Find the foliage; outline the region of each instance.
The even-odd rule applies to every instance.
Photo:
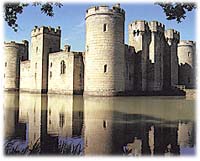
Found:
[[[19,14],[22,14],[25,7],[29,6],[30,4],[26,3],[5,3],[4,6],[4,19],[11,28],[16,32],[17,32],[18,28],[17,18]],[[62,6],[62,4],[61,3],[57,3],[49,2],[45,3],[33,2],[31,5],[34,6],[38,6],[40,7],[41,13],[45,14],[50,17],[54,16],[54,6],[61,8]]]
[[[9,26],[10,26],[16,33],[18,29],[18,25],[17,21],[18,15],[23,13],[24,8],[30,5],[35,6],[39,6],[42,13],[50,17],[54,16],[54,6],[61,8],[63,5],[60,3],[46,2],[48,3],[33,2],[32,4],[24,3],[5,3],[4,6],[4,18],[8,25]],[[182,22],[182,19],[185,19],[186,15],[186,13],[193,10],[194,9],[196,9],[196,4],[192,3],[164,3],[158,2],[160,3],[154,3],[162,7],[163,10],[168,20],[173,20],[175,19],[178,23]]]
[[[166,16],[167,20],[175,20],[179,23],[183,21],[181,20],[186,18],[186,13],[193,10],[194,9],[198,8],[197,7],[195,3],[162,3],[158,2],[160,3],[155,3],[160,6],[161,6]]]

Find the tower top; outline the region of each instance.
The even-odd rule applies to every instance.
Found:
[[[168,40],[174,40],[179,42],[180,38],[180,33],[177,31],[173,29],[169,29],[165,31],[165,38]]]
[[[185,46],[195,46],[196,44],[196,42],[191,40],[181,40],[178,45],[178,47]]]
[[[150,27],[151,32],[162,32],[162,34],[165,30],[165,25],[157,21],[152,21],[148,23],[149,25],[149,29]]]
[[[9,47],[7,46],[14,47],[25,46],[29,43],[28,42],[27,40],[22,40],[22,42],[18,42],[12,41],[8,42],[4,42],[4,46],[6,46]]]
[[[87,9],[86,11],[86,15],[85,19],[86,19],[91,16],[94,15],[101,15],[103,14],[108,15],[112,15],[117,14],[124,17],[125,16],[125,12],[121,7],[120,9],[120,4],[118,4],[120,3],[116,4],[110,8],[109,6],[105,5],[94,6]]]
[[[32,37],[42,34],[48,34],[56,36],[61,36],[61,30],[59,25],[57,28],[53,28],[49,26],[50,27],[42,26],[41,27],[35,26],[31,33],[31,37]]]
[[[143,20],[135,20],[137,21],[133,21],[133,22],[129,24],[129,28],[135,31],[140,31],[144,32],[149,30],[148,23],[147,21]]]

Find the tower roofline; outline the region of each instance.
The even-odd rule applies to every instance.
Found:
[[[61,31],[60,26],[59,26],[55,28],[50,27],[52,26],[46,27],[48,26],[40,26],[42,27],[35,26],[33,30],[31,32],[31,37],[36,36],[40,34],[44,34],[44,33],[53,35],[57,36],[61,36]]]
[[[105,15],[103,14],[107,15],[109,14],[113,15],[116,14],[120,15],[124,17],[125,16],[125,12],[121,7],[120,9],[120,4],[117,4],[111,7],[107,6],[109,5],[105,5],[93,6],[91,7],[86,10],[86,14],[85,19],[86,19],[91,16],[94,15]]]

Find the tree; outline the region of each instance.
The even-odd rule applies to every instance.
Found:
[[[175,19],[178,23],[182,22],[182,19],[185,19],[186,15],[186,13],[193,10],[194,9],[196,9],[196,4],[194,3],[161,3],[159,2],[154,4],[161,6],[163,10],[166,15],[166,18],[169,20],[173,20]],[[4,6],[4,18],[8,25],[9,26],[16,32],[17,32],[18,28],[17,18],[19,14],[22,14],[25,7],[29,6],[31,4],[25,3],[5,3]],[[33,1],[32,6],[39,6],[42,13],[47,15],[51,17],[54,16],[54,6],[61,8],[63,5],[60,3],[56,3],[50,2],[44,3],[34,2]]]
[[[186,18],[186,13],[190,11],[191,11],[197,7],[195,3],[155,3],[160,6],[161,6],[168,20],[174,20],[174,19],[179,23],[183,21],[181,20]]]
[[[5,3],[4,6],[4,19],[11,28],[16,32],[17,32],[18,28],[17,18],[19,14],[22,14],[25,7],[29,6],[31,4],[25,3]],[[41,11],[41,13],[46,14],[46,15],[51,17],[54,16],[54,6],[61,8],[63,5],[60,3],[55,3],[51,2],[45,3],[34,2],[33,1],[32,6],[39,6]]]

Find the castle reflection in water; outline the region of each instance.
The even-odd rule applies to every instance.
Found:
[[[195,155],[195,102],[184,98],[132,97],[91,97],[73,96],[55,95],[46,95],[22,93],[4,93],[4,148],[5,154],[46,154],[85,155],[133,155],[137,156],[144,155]]]

